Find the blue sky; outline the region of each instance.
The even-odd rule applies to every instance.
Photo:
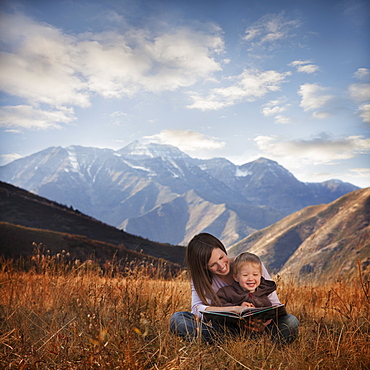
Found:
[[[236,164],[243,164],[262,156],[276,161],[292,172],[301,181],[319,182],[335,178],[363,187],[370,187],[370,35],[369,28],[370,3],[362,0],[312,1],[241,0],[177,1],[162,0],[52,1],[1,1],[0,136],[1,165],[50,147],[75,145],[119,149],[135,140],[175,145],[194,158],[226,157]]]

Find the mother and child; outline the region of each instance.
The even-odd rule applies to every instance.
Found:
[[[276,284],[272,281],[268,272],[257,256],[250,253],[242,253],[234,259],[228,258],[226,249],[220,240],[208,233],[202,233],[197,235],[189,242],[186,253],[186,259],[189,276],[191,280],[191,312],[177,312],[170,318],[170,331],[189,341],[200,337],[207,342],[212,343],[225,332],[225,328],[203,320],[201,311],[219,311],[241,313],[248,307],[261,307],[272,306],[281,304],[276,292]],[[299,322],[296,317],[289,314],[285,314],[263,324],[263,330],[269,334],[272,341],[284,344],[293,342],[297,338]],[[229,327],[230,331],[235,333],[239,328]]]

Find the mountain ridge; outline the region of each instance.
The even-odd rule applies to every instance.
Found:
[[[70,205],[84,213],[120,229],[159,242],[186,245],[194,234],[211,230],[227,245],[233,244],[255,231],[263,228],[302,208],[315,204],[328,203],[349,192],[358,189],[354,185],[341,182],[311,183],[300,182],[291,173],[274,161],[264,158],[238,166],[223,157],[206,160],[192,158],[175,147],[169,145],[153,144],[142,144],[136,141],[117,151],[111,149],[89,148],[80,146],[58,147],[51,147],[27,157],[19,159],[0,168],[0,180],[20,187],[62,204]],[[220,217],[210,217],[205,210],[210,209],[210,204],[218,211],[223,204],[224,211]],[[192,190],[197,197],[197,202],[190,202],[188,195]],[[191,222],[195,219],[204,219],[202,223],[194,227]]]

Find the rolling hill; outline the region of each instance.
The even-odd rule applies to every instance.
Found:
[[[38,240],[31,240],[45,244],[45,240],[50,240],[50,232],[54,232],[77,236],[82,240],[89,240],[101,249],[105,244],[111,251],[113,247],[117,249],[133,251],[179,264],[183,264],[185,253],[184,247],[154,242],[125,232],[85,215],[71,207],[67,207],[6,183],[0,181],[0,222],[25,227],[17,229],[19,233],[26,232],[31,233],[30,229],[34,229],[34,236],[37,230]],[[1,252],[10,253],[15,256],[30,251],[30,244],[19,245],[14,239],[14,246],[1,244]],[[17,231],[8,225],[2,224],[2,238],[7,227],[12,236],[17,239]],[[67,235],[55,237],[54,239],[66,238]],[[48,248],[53,249],[53,245],[47,245]],[[20,234],[18,239],[24,238]]]
[[[249,251],[258,255],[270,270],[285,276],[290,275],[302,281],[311,281],[316,282],[341,278],[348,280],[359,275],[359,270],[368,277],[370,276],[370,187],[349,193],[331,203],[307,207],[286,217],[278,222],[251,235],[227,249],[230,255],[234,256],[243,251]]]
[[[99,241],[89,239],[84,236],[57,232],[39,229],[29,228],[4,222],[0,222],[0,235],[1,255],[6,258],[12,258],[17,259],[21,257],[26,257],[39,253],[50,257],[61,256],[72,261],[76,260],[85,261],[89,260],[98,261],[102,264],[112,260],[119,261],[135,261],[138,263],[144,261],[155,264],[160,263],[162,264],[166,261],[126,249],[122,244],[118,246]],[[167,264],[174,268],[178,268],[181,266],[167,262]]]

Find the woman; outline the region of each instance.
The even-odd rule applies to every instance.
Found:
[[[186,253],[186,261],[191,280],[192,302],[192,312],[178,312],[173,315],[170,320],[170,331],[176,334],[187,340],[192,340],[196,338],[200,335],[205,341],[212,342],[220,331],[224,330],[214,325],[212,326],[202,320],[202,316],[201,311],[208,310],[213,310],[239,313],[245,310],[245,306],[230,306],[222,307],[220,302],[217,306],[211,306],[209,302],[219,302],[216,292],[224,286],[233,284],[233,276],[231,262],[227,255],[226,249],[219,239],[208,233],[202,233],[195,236],[188,245]],[[278,322],[272,322],[266,326],[266,331],[271,335],[271,339],[278,342],[287,343],[293,342],[297,338],[299,322],[295,316],[287,314],[278,318]],[[277,294],[273,292],[268,297],[272,305],[280,304]],[[264,265],[262,266],[262,276],[268,280],[272,280]]]

